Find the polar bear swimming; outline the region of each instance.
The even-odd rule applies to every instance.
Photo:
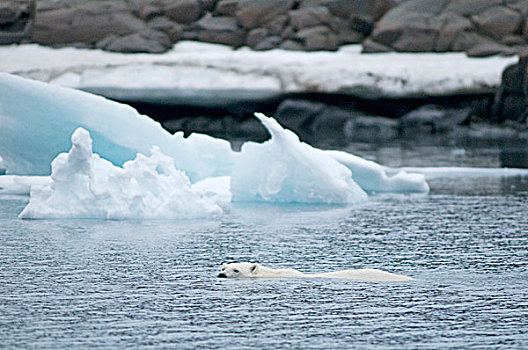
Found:
[[[241,262],[223,264],[220,272],[218,278],[278,278],[297,277],[320,278],[327,278],[350,279],[366,281],[410,281],[414,279],[407,276],[399,275],[376,269],[367,269],[345,270],[332,272],[311,274],[306,274],[293,269],[273,269],[265,267],[257,263]]]

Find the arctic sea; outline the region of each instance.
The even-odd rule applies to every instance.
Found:
[[[350,206],[307,205],[235,204],[219,219],[191,221],[22,220],[17,217],[29,200],[26,196],[2,195],[0,199],[0,348],[49,349],[78,348],[267,349],[528,349],[528,177],[465,177],[431,178],[431,193],[424,195],[380,195],[363,204]],[[500,153],[496,148],[378,147],[358,144],[350,147],[357,154],[390,166],[500,166]],[[257,262],[270,267],[292,267],[308,273],[357,268],[377,268],[414,277],[412,282],[377,283],[328,279],[225,280],[216,277],[221,264],[232,260]]]

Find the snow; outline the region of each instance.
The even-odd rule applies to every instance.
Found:
[[[175,168],[173,158],[163,155],[157,146],[152,146],[151,157],[140,154],[133,160],[126,162],[122,168],[116,166],[92,152],[92,140],[86,130],[79,128],[71,136],[72,148],[68,153],[59,154],[52,162],[51,185],[32,186],[30,201],[20,215],[21,218],[85,218],[108,219],[183,219],[209,217],[222,214],[222,210],[217,201],[219,196],[209,195],[204,189],[194,189],[186,175]]]
[[[360,46],[346,46],[335,52],[300,52],[277,50],[258,52],[245,48],[234,50],[224,46],[204,43],[180,42],[165,54],[125,54],[83,49],[69,48],[54,49],[31,44],[0,47],[0,71],[6,72],[55,84],[102,93],[106,96],[127,100],[133,98],[144,102],[177,101],[183,99],[190,103],[202,104],[217,103],[222,99],[267,98],[283,93],[304,92],[320,92],[343,93],[370,98],[450,95],[454,94],[491,92],[500,85],[502,71],[508,65],[517,61],[516,57],[469,58],[463,53],[398,53],[360,54]]]

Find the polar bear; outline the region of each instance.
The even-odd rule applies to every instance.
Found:
[[[223,264],[218,277],[221,278],[277,278],[298,277],[321,278],[329,278],[350,279],[366,281],[410,281],[414,279],[407,276],[399,275],[376,269],[368,269],[346,270],[325,273],[305,274],[299,271],[292,269],[273,269],[265,267],[257,263],[242,262]]]

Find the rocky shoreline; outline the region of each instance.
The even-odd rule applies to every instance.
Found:
[[[362,42],[364,52],[466,52],[469,56],[515,55],[528,46],[528,4],[523,0],[330,0],[123,0],[73,0],[7,0],[0,5],[0,44],[28,42],[52,46],[69,46],[95,48],[117,52],[141,52],[158,53],[168,51],[173,44],[182,40],[193,40],[228,45],[235,48],[247,46],[255,50],[267,50],[277,48],[300,51],[335,50],[344,45]]]

